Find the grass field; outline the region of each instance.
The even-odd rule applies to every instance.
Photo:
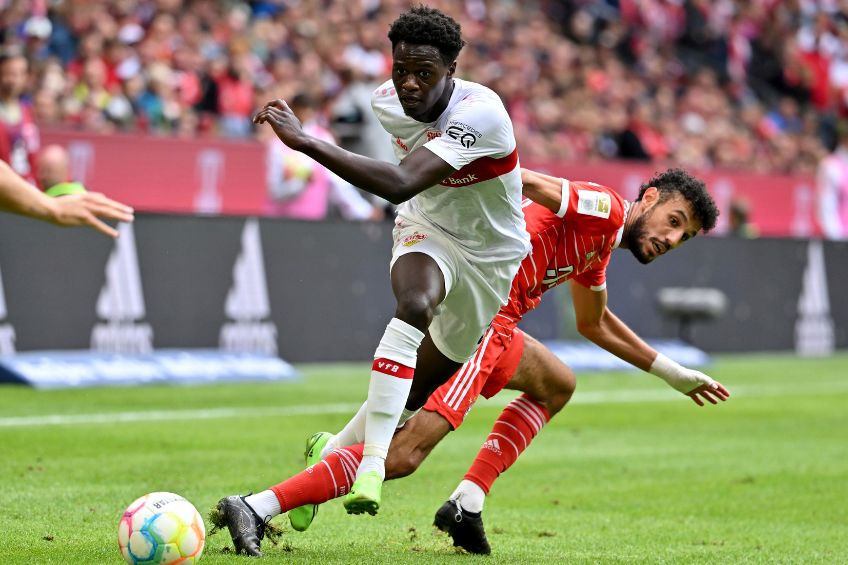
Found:
[[[848,564],[848,354],[824,360],[801,360],[790,356],[720,357],[709,372],[732,390],[733,398],[723,406],[699,408],[647,374],[582,374],[574,402],[551,422],[513,468],[495,486],[483,513],[494,555],[487,558],[456,553],[445,536],[431,528],[433,514],[460,479],[510,394],[477,405],[460,431],[450,435],[413,477],[386,484],[383,509],[377,517],[347,516],[338,501],[326,504],[308,533],[287,532],[281,545],[266,548],[267,563],[601,563]],[[160,490],[181,493],[205,514],[222,495],[259,490],[300,470],[303,439],[314,430],[339,428],[366,393],[366,366],[304,367],[305,379],[300,383],[78,390],[39,392],[19,387],[0,387],[0,563],[121,563],[116,540],[117,521],[125,506],[143,493]],[[203,564],[252,562],[226,552],[227,534],[208,538]]]

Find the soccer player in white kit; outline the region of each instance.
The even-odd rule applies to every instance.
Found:
[[[391,280],[398,306],[374,354],[368,398],[358,417],[365,419],[365,452],[352,487],[344,502],[349,513],[375,513],[379,507],[385,460],[394,429],[419,410],[433,390],[449,379],[473,353],[499,308],[507,301],[511,282],[530,246],[521,209],[521,175],[511,121],[499,97],[485,86],[453,78],[458,54],[464,44],[458,23],[438,10],[422,6],[404,12],[391,26],[389,34],[393,50],[392,79],[376,90],[371,102],[383,126],[392,134],[400,164],[396,165],[359,156],[305,134],[296,118],[282,99],[270,102],[253,118],[256,124],[268,123],[285,144],[309,156],[358,187],[400,205],[394,235]],[[243,499],[234,496],[223,499],[218,506],[226,516],[237,549],[258,555],[258,544],[238,524],[280,512],[274,492],[265,491]]]

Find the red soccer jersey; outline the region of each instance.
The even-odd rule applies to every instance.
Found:
[[[20,117],[18,121],[10,123],[0,119],[0,138],[0,159],[8,163],[14,171],[31,183],[36,185],[35,170],[36,156],[40,148],[39,132],[29,105],[21,102],[20,107]]]
[[[493,325],[511,330],[524,314],[538,305],[544,292],[563,282],[573,279],[581,285],[600,291],[606,288],[606,270],[612,250],[619,244],[629,203],[610,188],[590,182],[565,181],[562,196],[569,199],[558,214],[529,200],[524,200],[523,207],[527,229],[531,238],[532,249],[522,263],[512,285],[508,302],[496,315]]]

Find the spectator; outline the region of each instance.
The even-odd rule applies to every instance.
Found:
[[[354,220],[376,219],[380,217],[380,209],[369,204],[354,187],[318,163],[281,143],[274,134],[266,139],[268,198],[265,211],[268,215],[309,220],[325,219],[331,213],[331,206],[335,206],[343,218]],[[335,142],[331,132],[319,123],[318,105],[316,100],[305,94],[298,94],[291,99],[290,107],[302,123],[305,132],[324,141]]]
[[[0,55],[0,159],[8,163],[14,171],[31,183],[35,183],[34,168],[35,156],[39,148],[39,134],[30,105],[23,97],[28,79],[28,62],[21,52],[11,51]]]
[[[730,204],[729,229],[728,234],[732,236],[746,239],[750,239],[758,237],[758,232],[756,226],[751,223],[749,219],[749,204],[745,201],[735,197]]]
[[[71,182],[70,175],[70,162],[68,152],[61,145],[48,145],[42,149],[38,155],[37,164],[37,175],[40,188],[49,196],[55,197],[87,192],[84,186],[77,182]]]
[[[674,159],[704,167],[736,167],[790,173],[810,171],[823,151],[819,126],[836,115],[848,116],[848,4],[831,0],[826,2],[765,0],[538,0],[534,2],[440,0],[439,6],[458,18],[470,43],[459,66],[466,78],[488,85],[502,96],[510,113],[522,153],[541,159],[593,159],[618,157],[648,160],[661,166]],[[145,131],[184,137],[207,135],[246,138],[256,135],[249,119],[268,91],[289,99],[299,91],[332,103],[333,124],[344,145],[366,154],[386,147],[364,103],[372,86],[388,75],[385,35],[389,22],[412,0],[229,2],[202,0],[91,2],[6,3],[2,9],[6,45],[19,47],[33,66],[35,81],[23,87],[34,102],[37,120],[99,131]],[[351,68],[364,70],[354,77]]]
[[[816,207],[820,225],[823,233],[826,238],[835,240],[848,239],[848,122],[842,120],[837,127],[837,146],[833,152],[821,161],[817,175],[817,192]]]

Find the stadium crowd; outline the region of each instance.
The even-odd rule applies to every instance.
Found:
[[[633,158],[690,167],[740,167],[762,171],[811,173],[832,142],[835,120],[848,112],[848,0],[590,0],[519,2],[508,0],[430,0],[430,4],[458,17],[468,44],[459,60],[458,75],[490,86],[502,96],[513,119],[522,154],[537,159]],[[216,135],[239,138],[256,135],[249,118],[267,99],[307,95],[322,102],[325,118],[345,145],[376,157],[367,97],[374,86],[389,76],[389,44],[386,37],[389,22],[411,2],[404,0],[259,0],[247,3],[204,0],[92,0],[36,1],[10,0],[0,12],[4,50],[22,50],[31,64],[26,93],[39,126],[69,126],[98,131],[131,131],[182,136]]]

